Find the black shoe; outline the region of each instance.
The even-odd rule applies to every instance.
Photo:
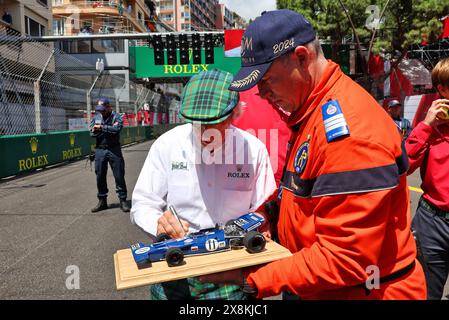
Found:
[[[130,210],[130,208],[126,200],[120,200],[120,209],[124,212],[129,212]]]
[[[106,210],[108,207],[106,198],[99,198],[99,202],[98,202],[97,206],[92,209],[91,210],[92,213],[98,212],[99,211]]]

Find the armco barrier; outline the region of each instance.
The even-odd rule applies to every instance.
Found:
[[[95,144],[95,139],[91,138],[87,130],[79,131],[53,132],[54,133],[5,136],[0,137],[0,178],[11,176],[35,170],[59,163],[76,159],[87,155],[94,150]],[[132,143],[156,138],[166,131],[174,127],[176,124],[164,125],[133,127],[123,127],[120,138],[122,145],[126,145]]]

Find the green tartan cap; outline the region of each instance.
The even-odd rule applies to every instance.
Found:
[[[239,101],[239,96],[238,92],[227,90],[233,79],[233,74],[217,69],[208,71],[204,71],[192,77],[183,90],[181,97],[180,115],[184,118],[186,122],[195,122],[207,124],[214,124],[219,123],[225,120],[231,115],[232,111]]]

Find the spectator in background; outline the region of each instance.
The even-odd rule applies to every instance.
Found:
[[[12,24],[12,17],[10,13],[5,9],[2,18],[3,21],[9,24]]]
[[[449,273],[449,143],[449,120],[445,114],[449,104],[449,57],[438,63],[432,71],[432,81],[441,98],[434,101],[428,111],[424,120],[415,127],[406,141],[406,148],[410,166],[408,172],[410,176],[419,166],[422,180],[421,188],[424,192],[421,198],[415,215],[413,219],[412,226],[415,232],[415,237],[420,244],[427,285],[428,299],[433,300],[442,298],[445,284]]]
[[[122,17],[124,11],[123,2],[124,1],[120,0],[118,7],[118,12],[120,17]]]
[[[403,139],[407,139],[411,131],[411,125],[409,120],[402,117],[401,118],[402,104],[397,100],[391,100],[388,104],[388,112],[392,118],[396,125],[403,138]]]
[[[144,122],[145,125],[149,124],[149,119],[150,107],[149,103],[145,103],[144,106],[143,110]]]

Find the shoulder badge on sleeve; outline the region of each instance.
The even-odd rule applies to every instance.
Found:
[[[337,100],[331,100],[322,106],[322,112],[326,136],[328,143],[340,137],[349,135],[350,133],[344,116],[340,106]]]

